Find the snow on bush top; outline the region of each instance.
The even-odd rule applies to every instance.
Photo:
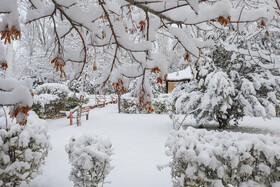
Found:
[[[48,104],[52,101],[54,101],[59,98],[57,95],[47,94],[41,94],[39,95],[35,95],[33,101],[33,103],[37,103],[43,106],[46,104]]]
[[[110,164],[111,159],[110,157],[113,153],[112,145],[109,140],[104,139],[97,137],[85,136],[76,139],[72,137],[69,142],[70,143],[66,145],[65,149],[69,156],[69,160],[73,166],[72,170],[70,174],[70,178],[75,184],[75,186],[98,186],[98,184],[104,182],[105,177],[107,176],[112,169],[112,167]]]
[[[38,86],[34,91],[34,93],[38,95],[43,94],[51,94],[56,95],[60,97],[67,97],[70,92],[70,91],[67,86],[61,84],[55,83],[45,83],[45,84]]]
[[[29,116],[28,121],[26,126],[21,126],[17,124],[13,121],[8,118],[8,122],[6,125],[6,119],[4,115],[3,110],[1,110],[0,113],[0,136],[2,135],[6,135],[11,134],[19,130],[20,129],[24,129],[18,137],[17,137],[19,142],[21,146],[25,147],[28,146],[28,142],[31,137],[33,138],[33,139],[36,143],[41,145],[50,147],[49,137],[47,134],[47,123],[46,121],[39,118],[35,112],[31,111],[29,112]],[[10,130],[9,132],[5,132],[8,127]],[[0,141],[0,143],[4,143],[1,140]],[[42,134],[43,132],[44,136]]]
[[[268,135],[243,133],[237,132],[230,132],[224,131],[220,132],[214,131],[208,131],[204,129],[196,129],[189,127],[185,130],[181,129],[170,136],[166,144],[168,148],[167,155],[172,157],[173,161],[169,165],[172,171],[173,181],[178,187],[191,186],[224,186],[223,184],[238,186],[254,187],[255,186],[276,186],[280,184],[279,163],[280,165],[280,141],[278,137],[273,137]]]
[[[0,167],[0,186],[16,186],[23,182],[29,183],[33,179],[40,173],[40,167],[47,155],[50,148],[50,138],[47,134],[46,122],[42,120],[32,111],[29,112],[29,116],[28,121],[26,126],[22,126],[18,125],[15,121],[10,118],[6,118],[4,110],[0,110]]]
[[[181,130],[172,133],[166,144],[168,148],[167,155],[172,157],[173,161],[169,164],[173,178],[173,182],[177,187],[194,186],[217,186],[221,187],[228,186],[242,186],[246,187],[265,186],[279,186],[280,182],[279,166],[280,164],[280,141],[278,137],[274,137],[267,135],[230,132],[226,132],[208,131],[204,129],[195,129],[189,126],[186,130],[179,129]]]
[[[232,168],[237,168],[239,161],[243,160],[248,159],[248,153],[252,148],[259,152],[263,152],[266,158],[271,164],[275,164],[275,158],[280,159],[280,142],[279,138],[267,135],[257,134],[252,134],[236,132],[229,132],[225,131],[221,132],[214,131],[210,131],[203,129],[196,129],[189,126],[186,131],[181,129],[177,132],[173,132],[171,136],[169,137],[166,146],[171,149],[168,151],[168,155],[175,153],[176,157],[180,157],[184,158],[187,157],[191,160],[196,161],[201,164],[211,167],[213,169],[217,169],[220,167],[220,163],[216,161],[216,157],[213,155],[230,158]],[[241,152],[245,156],[239,157]]]
[[[68,145],[66,145],[66,149],[65,147],[66,152],[70,154],[70,158],[71,162],[74,162],[79,163],[83,162],[85,168],[90,169],[90,165],[86,165],[86,163],[88,163],[92,161],[86,156],[82,154],[84,153],[95,158],[100,162],[105,162],[109,163],[111,159],[110,158],[110,157],[113,153],[112,145],[109,140],[103,139],[99,137],[95,137],[93,138],[89,136],[83,136],[81,137],[76,139],[72,137]]]

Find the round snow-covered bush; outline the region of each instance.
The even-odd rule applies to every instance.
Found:
[[[65,106],[68,98],[68,94],[70,93],[69,89],[64,85],[56,83],[45,83],[45,84],[38,86],[34,91],[35,94],[32,109],[42,118],[49,118],[60,117],[66,114],[60,112],[61,110],[65,110]]]
[[[110,158],[113,153],[112,145],[109,140],[105,140],[98,137],[83,136],[77,139],[71,138],[69,142],[70,143],[66,145],[65,149],[69,156],[69,160],[72,166],[72,170],[69,176],[69,179],[74,182],[74,186],[79,187],[96,187],[103,183],[106,177],[110,172],[113,168],[110,163],[112,158]]]
[[[21,126],[15,123],[15,121],[6,116],[4,111],[0,109],[0,186],[17,186],[24,183],[29,183],[33,179],[39,174],[41,173],[40,168],[48,154],[50,147],[50,143],[45,122],[39,118],[34,112],[30,111],[28,120],[26,126]]]
[[[204,129],[196,129],[189,127],[185,130],[180,129],[180,130],[172,133],[166,144],[167,149],[167,155],[173,158],[170,164],[174,187],[197,186],[213,186],[226,187],[230,186],[235,187],[253,187],[257,186],[261,187],[274,186],[280,186],[280,141],[278,137],[274,137],[267,135],[229,132],[208,131]]]

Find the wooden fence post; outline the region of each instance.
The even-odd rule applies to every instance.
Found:
[[[72,118],[72,113],[70,113],[70,127],[73,123]]]

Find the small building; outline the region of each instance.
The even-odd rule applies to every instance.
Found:
[[[188,67],[182,70],[168,74],[166,81],[166,93],[172,92],[176,85],[176,83],[181,82],[189,82],[192,78],[193,80],[193,76],[190,66],[188,66]]]

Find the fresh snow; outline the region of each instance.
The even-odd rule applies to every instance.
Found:
[[[83,135],[89,135],[93,136],[97,135],[103,138],[108,138],[112,142],[113,150],[112,163],[113,169],[106,180],[112,182],[104,184],[104,187],[153,187],[157,186],[164,187],[172,187],[170,171],[169,167],[159,171],[156,166],[167,164],[170,160],[165,154],[165,143],[172,130],[172,122],[167,115],[145,114],[118,114],[116,104],[110,104],[103,108],[97,108],[90,111],[88,122],[82,116],[82,126],[78,127],[74,124],[73,126],[69,126],[69,120],[64,118],[48,120],[49,133],[51,137],[52,150],[49,153],[45,166],[43,166],[43,175],[38,177],[31,183],[31,187],[50,187],[73,186],[73,184],[68,178],[71,167],[69,162],[67,153],[65,151],[65,146],[69,141],[70,137],[79,137]],[[271,133],[272,132],[278,136],[280,135],[280,118],[274,118],[270,120],[264,120],[261,118],[254,118],[246,117],[241,123],[241,128],[258,128],[259,132]],[[186,120],[192,124],[193,120],[191,117]]]
[[[73,126],[69,126],[69,120],[65,118],[52,120],[48,120],[49,133],[51,137],[52,150],[49,153],[45,166],[43,166],[43,175],[38,177],[31,183],[31,187],[56,187],[73,186],[73,184],[68,178],[71,168],[65,148],[65,146],[69,141],[70,137],[79,137],[83,135],[89,135],[93,136],[97,135],[101,137],[110,139],[113,148],[112,165],[114,168],[105,180],[112,182],[104,184],[104,187],[153,187],[157,186],[164,187],[172,187],[170,171],[168,168],[159,171],[156,165],[162,165],[167,163],[171,160],[165,155],[165,143],[168,136],[172,129],[172,122],[167,115],[158,115],[152,114],[148,115],[142,114],[118,114],[116,104],[111,104],[103,108],[91,109],[88,122],[82,116],[82,126],[78,127],[74,124]]]

